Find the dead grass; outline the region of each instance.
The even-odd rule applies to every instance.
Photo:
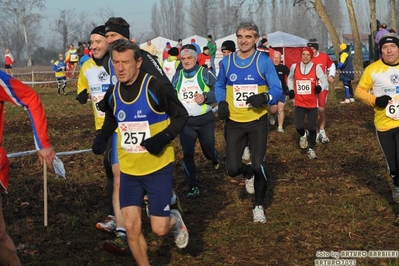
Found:
[[[150,265],[314,265],[317,251],[370,250],[399,250],[399,241],[397,217],[399,206],[392,201],[384,158],[376,140],[372,119],[372,109],[359,102],[347,105],[340,105],[342,90],[330,91],[327,113],[327,132],[331,141],[328,145],[317,144],[318,160],[310,160],[298,147],[298,136],[293,125],[292,112],[292,102],[288,102],[286,110],[285,134],[277,133],[276,127],[271,127],[266,162],[269,184],[266,202],[267,223],[263,225],[253,224],[251,210],[253,198],[245,193],[242,179],[225,176],[223,162],[219,171],[215,171],[198,149],[197,160],[202,195],[196,200],[185,199],[187,188],[181,160],[182,154],[178,139],[176,142],[175,187],[182,201],[185,221],[190,233],[190,243],[186,249],[178,250],[170,237],[160,238],[151,233],[147,218],[144,223],[144,231],[149,244],[149,255],[152,261]],[[96,231],[94,224],[106,216],[106,181],[102,165],[102,157],[87,153],[62,157],[67,173],[67,180],[49,178],[49,227],[43,227],[43,192],[42,169],[34,156],[11,159],[10,193],[3,201],[5,216],[9,233],[19,247],[19,255],[23,265],[135,265],[133,257],[118,257],[101,250],[100,242],[113,236]],[[52,143],[58,152],[90,148],[94,133],[92,110],[89,105],[80,106],[75,99],[74,88],[68,87],[68,96],[58,97],[54,88],[37,88],[47,112]],[[25,112],[21,109],[7,105],[4,145],[9,153],[33,149],[30,124]],[[398,259],[357,258],[357,265],[399,265]],[[216,119],[217,147],[224,158],[224,144],[221,123]]]

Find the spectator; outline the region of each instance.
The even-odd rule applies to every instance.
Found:
[[[168,52],[171,48],[170,42],[166,42],[166,45],[164,49],[163,50],[162,61],[167,60],[169,56],[169,53]]]
[[[352,60],[352,56],[348,53],[347,46],[344,42],[340,44],[339,62],[337,68],[340,69],[339,81],[342,81],[344,86],[345,92],[345,100],[341,101],[341,104],[354,102],[353,93],[352,83],[351,83],[354,78],[354,72]]]
[[[387,24],[383,23],[378,26],[378,32],[376,33],[375,40],[376,47],[378,47],[379,54],[379,58],[381,58],[381,50],[379,46],[379,42],[383,35],[385,35],[389,33],[389,31],[387,29]]]
[[[198,63],[199,65],[204,67],[208,69],[209,70],[211,70],[211,65],[210,63],[211,57],[209,53],[209,50],[207,46],[204,46],[203,49],[203,53],[199,54],[198,57]]]
[[[150,39],[148,39],[147,42],[142,49],[145,51],[146,51],[152,55],[153,56],[158,58],[157,53],[158,53],[157,48],[156,46],[152,44]]]
[[[202,52],[200,46],[197,44],[195,39],[193,37],[191,40],[191,44],[194,45],[198,54],[202,54],[200,53]]]
[[[2,140],[4,117],[4,101],[8,101],[15,105],[24,107],[27,111],[29,115],[34,135],[34,141],[39,159],[42,164],[44,160],[48,167],[52,170],[52,163],[55,157],[55,153],[49,141],[47,123],[44,109],[39,97],[35,91],[26,85],[2,71],[0,71],[0,78],[1,82],[0,91],[0,109],[1,123],[0,140]],[[2,196],[0,195],[0,265],[21,265],[18,257],[16,248],[12,240],[8,235],[6,231],[6,226],[2,206]],[[0,194],[8,194],[9,165],[6,152],[2,146],[0,148],[1,159],[0,180]]]
[[[66,95],[65,90],[66,85],[67,85],[65,72],[66,68],[66,63],[65,63],[63,54],[59,54],[59,59],[54,62],[52,59],[53,67],[54,72],[55,70],[55,75],[57,83],[57,93],[59,97],[61,94],[61,90],[64,95]]]
[[[6,73],[12,76],[13,76],[13,74],[12,67],[14,63],[14,59],[13,56],[8,48],[6,48],[5,51],[5,69]]]
[[[210,62],[210,68],[213,74],[217,74],[214,72],[216,71],[215,64],[215,59],[217,47],[216,42],[212,39],[212,35],[208,35],[207,38],[208,41],[207,46],[209,48]]]

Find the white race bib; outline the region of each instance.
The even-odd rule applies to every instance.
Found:
[[[147,151],[144,147],[140,145],[142,141],[151,137],[148,121],[141,121],[139,122],[127,122],[119,123],[118,127],[120,131],[121,137],[121,147],[128,153],[143,153]]]
[[[200,91],[199,87],[195,86],[185,86],[181,88],[179,92],[180,96],[180,99],[186,103],[187,104],[197,104],[195,100],[194,95]]]
[[[244,108],[253,107],[251,106],[246,104],[248,97],[258,94],[258,85],[256,84],[234,84],[233,87],[234,107],[239,108]]]
[[[391,95],[392,99],[392,100],[389,101],[388,104],[385,109],[386,111],[386,116],[394,120],[399,120],[399,94],[394,94],[396,95]]]
[[[297,92],[295,92],[299,95],[310,95],[311,93],[311,81],[309,80],[297,80],[296,82]]]

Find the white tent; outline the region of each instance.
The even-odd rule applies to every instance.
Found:
[[[307,39],[302,38],[291,34],[279,31],[278,31],[271,33],[267,34],[268,44],[271,47],[306,47],[307,45]]]
[[[157,57],[158,55],[158,59],[162,60],[162,56],[163,50],[166,46],[166,43],[169,42],[171,43],[169,44],[173,47],[177,45],[177,42],[160,36],[153,39],[151,39],[151,43],[157,48],[158,52]],[[147,43],[148,42],[143,42],[145,43],[140,44],[140,48],[143,48]]]
[[[200,47],[202,51],[202,48],[207,45],[208,41],[206,40],[208,39],[197,35],[193,35],[193,36],[188,37],[182,40],[183,45],[188,44],[192,43],[191,42],[191,39],[195,39],[196,45],[197,43]]]

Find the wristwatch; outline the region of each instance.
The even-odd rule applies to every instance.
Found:
[[[207,97],[208,99],[207,94],[203,94],[204,98],[204,102],[207,101]]]

